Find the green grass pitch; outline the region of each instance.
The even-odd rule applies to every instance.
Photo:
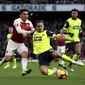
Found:
[[[40,74],[39,69],[38,63],[34,62],[34,63],[32,62],[28,63],[28,67],[31,68],[32,68],[32,72],[30,74],[23,77],[22,75],[21,77],[21,66],[20,62],[17,63],[17,67],[14,71],[11,66],[10,68],[4,70],[3,68],[4,64],[1,68],[0,66],[0,85],[85,85],[85,65],[84,67],[74,66],[75,70],[76,71],[72,72],[68,69],[68,74],[69,72],[68,78],[66,79],[61,80],[57,78],[55,74],[51,76],[45,76]],[[52,61],[50,68],[54,67],[58,67],[59,68],[57,65],[57,63],[53,62]],[[11,65],[12,67],[12,62]]]

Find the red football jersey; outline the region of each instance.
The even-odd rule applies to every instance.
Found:
[[[31,22],[32,21],[27,20],[24,22],[19,18],[15,20],[13,26],[14,24],[13,29],[13,33],[11,39],[12,40],[19,43],[23,43],[24,42],[24,38],[22,34],[18,33],[16,29],[16,26],[20,26],[21,28],[22,29],[27,31],[31,31],[35,30]]]
[[[65,46],[65,41],[64,40],[60,40],[56,39],[58,40],[56,41],[58,46]],[[62,34],[57,34],[57,36],[60,36]],[[65,36],[64,34],[63,36]]]

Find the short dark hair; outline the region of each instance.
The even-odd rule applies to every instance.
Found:
[[[20,9],[19,14],[22,14],[22,12],[27,11],[28,13],[28,10],[26,9]]]
[[[35,26],[37,23],[43,23],[44,25],[44,21],[42,20],[38,20],[35,22]]]
[[[78,9],[75,8],[71,10],[71,14],[73,11],[77,11],[78,13]]]

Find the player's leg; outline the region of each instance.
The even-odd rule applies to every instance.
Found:
[[[81,62],[77,62],[73,60],[71,58],[64,54],[62,55],[59,52],[55,51],[52,50],[53,52],[52,52],[52,56],[54,56],[54,57],[58,57],[66,61],[71,62],[72,63],[80,66],[84,66],[84,63]],[[51,51],[51,50],[50,50]]]
[[[58,66],[62,66],[62,61],[59,57],[58,62]],[[61,52],[60,46],[57,46],[57,51],[60,52]]]
[[[6,69],[10,67],[10,66],[9,62],[6,62],[6,66],[5,64],[4,69]]]
[[[21,54],[22,58],[21,62],[22,66],[22,76],[26,76],[25,75],[30,73],[32,70],[31,69],[27,69],[27,64],[28,62],[27,57],[28,55],[26,51],[23,51]]]
[[[63,60],[59,58],[58,61],[59,61],[58,66],[61,66],[62,67],[64,63],[64,61]]]
[[[1,66],[5,63],[10,61],[11,60],[11,56],[10,55],[6,55],[0,62],[0,66]]]
[[[77,61],[79,59],[81,50],[81,46],[80,43],[75,43],[75,53],[72,58],[73,60]],[[72,68],[72,63],[71,64],[70,62],[69,67]]]
[[[64,69],[67,69],[67,67],[69,63],[70,62],[64,61],[63,66]],[[66,56],[70,57],[71,51],[70,50],[66,50],[65,55],[68,55]]]
[[[57,73],[57,68],[53,68],[51,69],[47,67],[49,66],[45,65],[41,65],[40,68],[40,73],[44,75],[48,75],[49,76],[54,74]]]
[[[11,57],[14,53],[15,48],[16,50],[16,46],[15,42],[14,42],[11,40],[9,40],[7,46],[5,54],[5,56],[0,62],[0,66],[1,66],[5,63],[11,60]]]
[[[21,62],[22,68],[22,76],[26,76],[25,75],[30,73],[32,70],[31,69],[27,69],[27,67],[28,59],[27,61],[28,55],[28,48],[23,44],[25,43],[21,44],[20,43],[18,50],[18,51],[22,58]]]
[[[17,62],[15,56],[17,54],[14,54],[13,57],[13,69],[16,69],[17,65]]]
[[[71,58],[74,60],[78,60],[80,56],[81,48],[81,47],[80,43],[75,43],[75,53],[73,57]]]
[[[47,67],[51,64],[50,63],[53,59],[53,57],[52,57],[50,52],[48,51],[46,52],[45,52],[41,54],[38,56],[39,63],[40,67],[39,65],[41,74],[50,76],[51,75],[57,72],[57,70],[58,69],[54,68],[51,69]]]
[[[72,53],[74,49],[74,44],[70,43],[66,43],[65,55],[69,56],[68,57],[72,56],[71,52]],[[69,64],[69,62],[65,61],[63,65],[63,68],[66,69]]]
[[[56,50],[62,54],[66,53],[65,52],[65,46],[59,46],[59,50]],[[63,66],[64,62],[63,60],[59,58],[59,66]]]

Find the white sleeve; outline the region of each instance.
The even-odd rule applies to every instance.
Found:
[[[30,31],[26,31],[22,29],[21,30],[20,22],[18,21],[14,21],[14,25],[17,32],[21,34],[27,33],[28,34],[32,32]]]
[[[30,27],[31,31],[34,31],[36,29],[32,26],[34,25],[30,22]]]

